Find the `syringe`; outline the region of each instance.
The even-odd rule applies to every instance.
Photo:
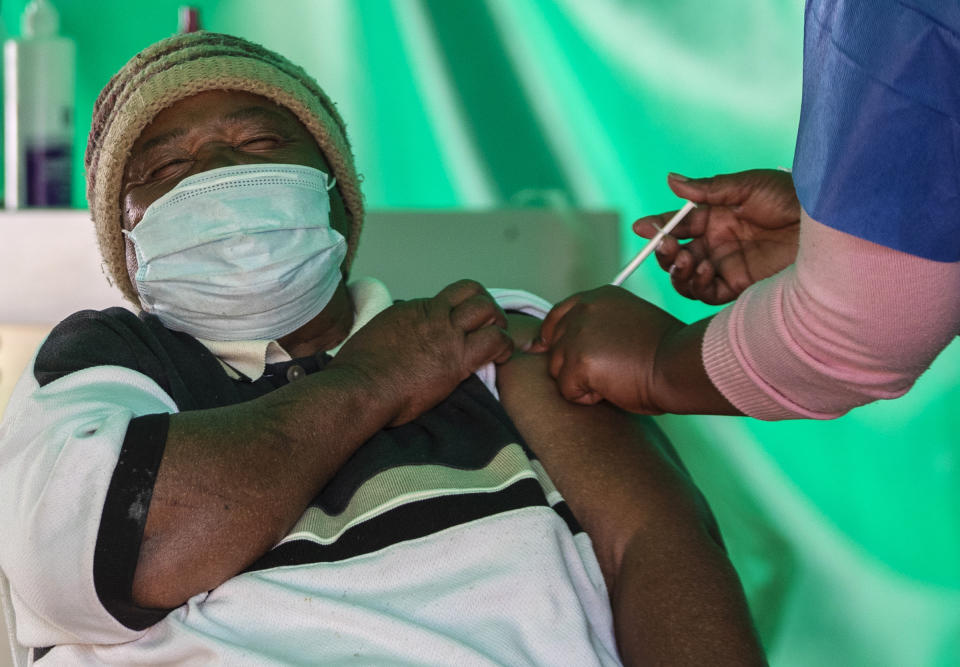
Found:
[[[649,242],[644,247],[634,258],[614,279],[611,284],[615,286],[620,286],[640,265],[657,247],[659,244],[696,205],[694,202],[688,201]]]

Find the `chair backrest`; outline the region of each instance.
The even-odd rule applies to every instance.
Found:
[[[14,387],[23,371],[32,358],[51,326],[46,324],[9,324],[0,322],[0,419],[3,416],[7,402]]]
[[[1,569],[0,572],[0,609],[2,611],[13,667],[26,667],[29,663],[28,649],[18,644],[16,640],[14,613],[10,591],[9,584]],[[4,664],[3,658],[0,658],[0,665]]]

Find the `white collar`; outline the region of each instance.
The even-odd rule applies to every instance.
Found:
[[[274,340],[232,341],[214,341],[197,338],[216,357],[232,379],[248,378],[251,382],[259,379],[264,373],[266,365],[291,360],[291,356]],[[392,299],[388,290],[384,284],[373,278],[364,277],[351,282],[347,287],[354,309],[354,321],[351,329],[344,341],[326,353],[334,356],[347,340],[374,317],[392,304]]]

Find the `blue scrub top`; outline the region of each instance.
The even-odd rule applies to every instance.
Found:
[[[952,262],[960,260],[960,0],[808,0],[805,14],[803,96],[793,175],[801,203],[812,218],[829,226],[864,239],[928,259]]]

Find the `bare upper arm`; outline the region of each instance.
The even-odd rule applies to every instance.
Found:
[[[608,579],[615,576],[626,544],[641,530],[673,530],[680,526],[698,531],[709,524],[709,511],[663,433],[651,418],[629,414],[605,402],[590,407],[571,403],[561,396],[547,370],[546,356],[517,352],[509,362],[500,366],[498,372],[498,389],[504,406],[523,437],[539,459],[578,520],[591,537],[603,570]]]

